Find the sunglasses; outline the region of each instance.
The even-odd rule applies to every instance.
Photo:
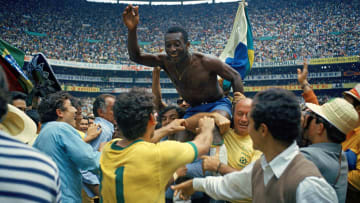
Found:
[[[184,99],[178,99],[177,102],[178,105],[183,103],[184,101]]]

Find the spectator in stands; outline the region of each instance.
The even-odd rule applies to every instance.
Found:
[[[51,202],[53,203],[60,202],[61,197],[59,177],[59,172],[55,163],[48,157],[42,154],[17,140],[12,136],[4,132],[1,127],[2,122],[8,110],[8,103],[10,100],[8,93],[8,87],[6,77],[1,67],[0,70],[0,153],[2,154],[0,166],[1,170],[0,175],[0,198],[2,202]],[[26,116],[24,113],[20,118]],[[15,121],[19,123],[24,121]]]
[[[15,91],[11,91],[11,96],[12,100],[11,104],[16,107],[25,112],[27,109],[26,101],[27,95],[21,92]]]
[[[101,200],[104,202],[114,202],[118,201],[133,202],[140,202],[144,201],[155,202],[160,202],[164,201],[165,195],[165,187],[172,176],[176,169],[194,160],[198,155],[202,155],[208,152],[212,139],[211,135],[214,127],[214,120],[206,117],[200,120],[199,128],[200,132],[192,142],[186,143],[182,143],[171,141],[166,141],[156,144],[149,143],[152,139],[154,132],[156,121],[153,115],[153,103],[152,96],[144,90],[134,88],[130,92],[119,95],[114,106],[114,115],[118,127],[124,138],[120,140],[116,139],[107,144],[104,149],[101,160],[102,181],[101,184]],[[116,183],[122,185],[122,190],[115,190],[119,187],[114,184],[115,179],[123,181]],[[181,125],[185,120],[177,124]],[[136,170],[136,174],[132,172]]]
[[[38,111],[40,115],[42,126],[40,133],[33,146],[49,156],[53,159],[59,168],[60,174],[62,198],[61,202],[81,202],[81,184],[82,180],[80,170],[90,170],[96,172],[99,167],[100,152],[94,151],[91,146],[85,143],[77,131],[73,126],[75,125],[76,109],[71,103],[71,95],[65,92],[57,92],[44,97],[39,106]]]
[[[259,92],[254,98],[251,111],[249,117],[249,124],[248,129],[253,142],[253,147],[263,152],[261,158],[255,162],[248,165],[239,172],[235,172],[219,177],[196,178],[173,187],[179,192],[181,197],[186,198],[195,190],[204,191],[212,197],[216,199],[222,199],[230,201],[252,198],[254,202],[261,201],[275,202],[281,200],[284,202],[300,202],[304,201],[315,202],[337,202],[337,197],[333,188],[324,180],[316,166],[299,153],[299,149],[295,141],[296,138],[300,132],[300,112],[299,105],[295,97],[291,92],[281,89],[270,89]]]
[[[300,149],[302,153],[306,158],[314,163],[319,169],[321,173],[330,185],[335,189],[340,203],[345,203],[347,186],[347,181],[348,165],[345,153],[342,150],[341,144],[346,138],[346,134],[356,127],[359,119],[359,116],[352,106],[345,100],[341,98],[336,98],[321,106],[315,104],[309,103],[306,104],[308,110],[303,123],[304,131],[304,138],[310,141],[311,145]]]

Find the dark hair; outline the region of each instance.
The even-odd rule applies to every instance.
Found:
[[[106,111],[106,104],[105,99],[109,97],[115,98],[115,96],[110,94],[102,94],[97,97],[96,98],[93,104],[93,113],[95,117],[99,117],[97,110],[100,109],[103,111]]]
[[[148,121],[153,110],[153,95],[145,91],[145,89],[135,88],[131,88],[130,92],[121,94],[117,97],[113,108],[114,112],[114,117],[117,123],[118,128],[122,133],[125,138],[129,140],[134,140],[138,138],[143,136],[146,131]]]
[[[33,109],[29,110],[28,110],[25,112],[35,123],[37,126],[40,122],[40,116],[37,110]]]
[[[17,91],[12,91],[10,92],[11,96],[11,100],[13,101],[18,99],[25,100],[26,102],[27,95],[25,93]]]
[[[72,100],[72,96],[68,93],[64,91],[60,91],[60,92],[53,93],[48,95],[44,97],[39,105],[38,110],[39,116],[40,114],[40,119],[42,123],[53,121],[55,121],[59,118],[56,112],[56,109],[60,109],[60,110],[64,111],[67,109],[62,105],[64,105],[64,101],[68,99]]]
[[[73,106],[77,109],[82,107],[82,103],[80,99],[75,97],[72,97],[70,98],[71,102],[72,106]]]
[[[262,123],[266,125],[274,138],[285,143],[290,144],[299,136],[301,127],[300,126],[301,116],[300,107],[298,102],[294,94],[287,90],[275,88],[273,88],[257,93],[254,98],[253,103],[253,107],[250,115],[254,121],[254,125],[255,129],[258,129]]]
[[[159,112],[158,121],[160,124],[162,121],[161,119],[163,115],[164,114],[169,111],[175,109],[178,115],[178,118],[183,118],[183,117],[185,114],[185,110],[179,107],[175,106],[168,106],[166,107]]]
[[[8,88],[7,79],[5,74],[2,68],[0,68],[0,121],[3,116],[6,115],[8,109],[7,107],[8,101],[9,103]]]
[[[333,125],[319,115],[318,115],[314,113],[316,116],[316,123],[323,123],[324,127],[326,130],[328,139],[333,142],[339,144],[346,140],[346,135]]]
[[[172,27],[168,28],[168,29],[166,33],[166,34],[175,33],[182,33],[183,38],[185,43],[189,42],[188,41],[188,34],[183,28],[178,26],[176,26]]]

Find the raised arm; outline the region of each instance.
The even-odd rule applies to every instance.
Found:
[[[123,21],[126,26],[128,29],[128,49],[130,60],[143,65],[154,67],[159,66],[163,67],[163,64],[161,59],[161,55],[146,54],[142,53],[141,53],[137,40],[137,26],[139,22],[139,7],[137,6],[128,5],[125,9],[123,13]]]
[[[315,104],[319,104],[316,96],[309,83],[307,79],[308,75],[308,65],[306,59],[305,60],[303,66],[303,70],[297,69],[297,73],[298,81],[300,85],[303,90],[303,94],[302,95],[304,98],[305,102],[313,103]]]
[[[152,76],[152,92],[154,96],[154,103],[155,109],[158,113],[159,112],[164,108],[167,107],[166,103],[162,100],[160,82],[160,72],[161,68],[160,67],[156,67],[153,69]]]
[[[231,67],[217,58],[210,56],[208,56],[204,62],[206,66],[204,67],[208,67],[218,75],[232,83],[233,92],[237,92],[244,93],[244,89],[242,80],[240,74],[235,70]]]

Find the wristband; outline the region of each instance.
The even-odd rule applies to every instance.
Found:
[[[310,85],[307,81],[307,83],[301,85],[301,89],[303,89],[307,86],[310,87]]]

